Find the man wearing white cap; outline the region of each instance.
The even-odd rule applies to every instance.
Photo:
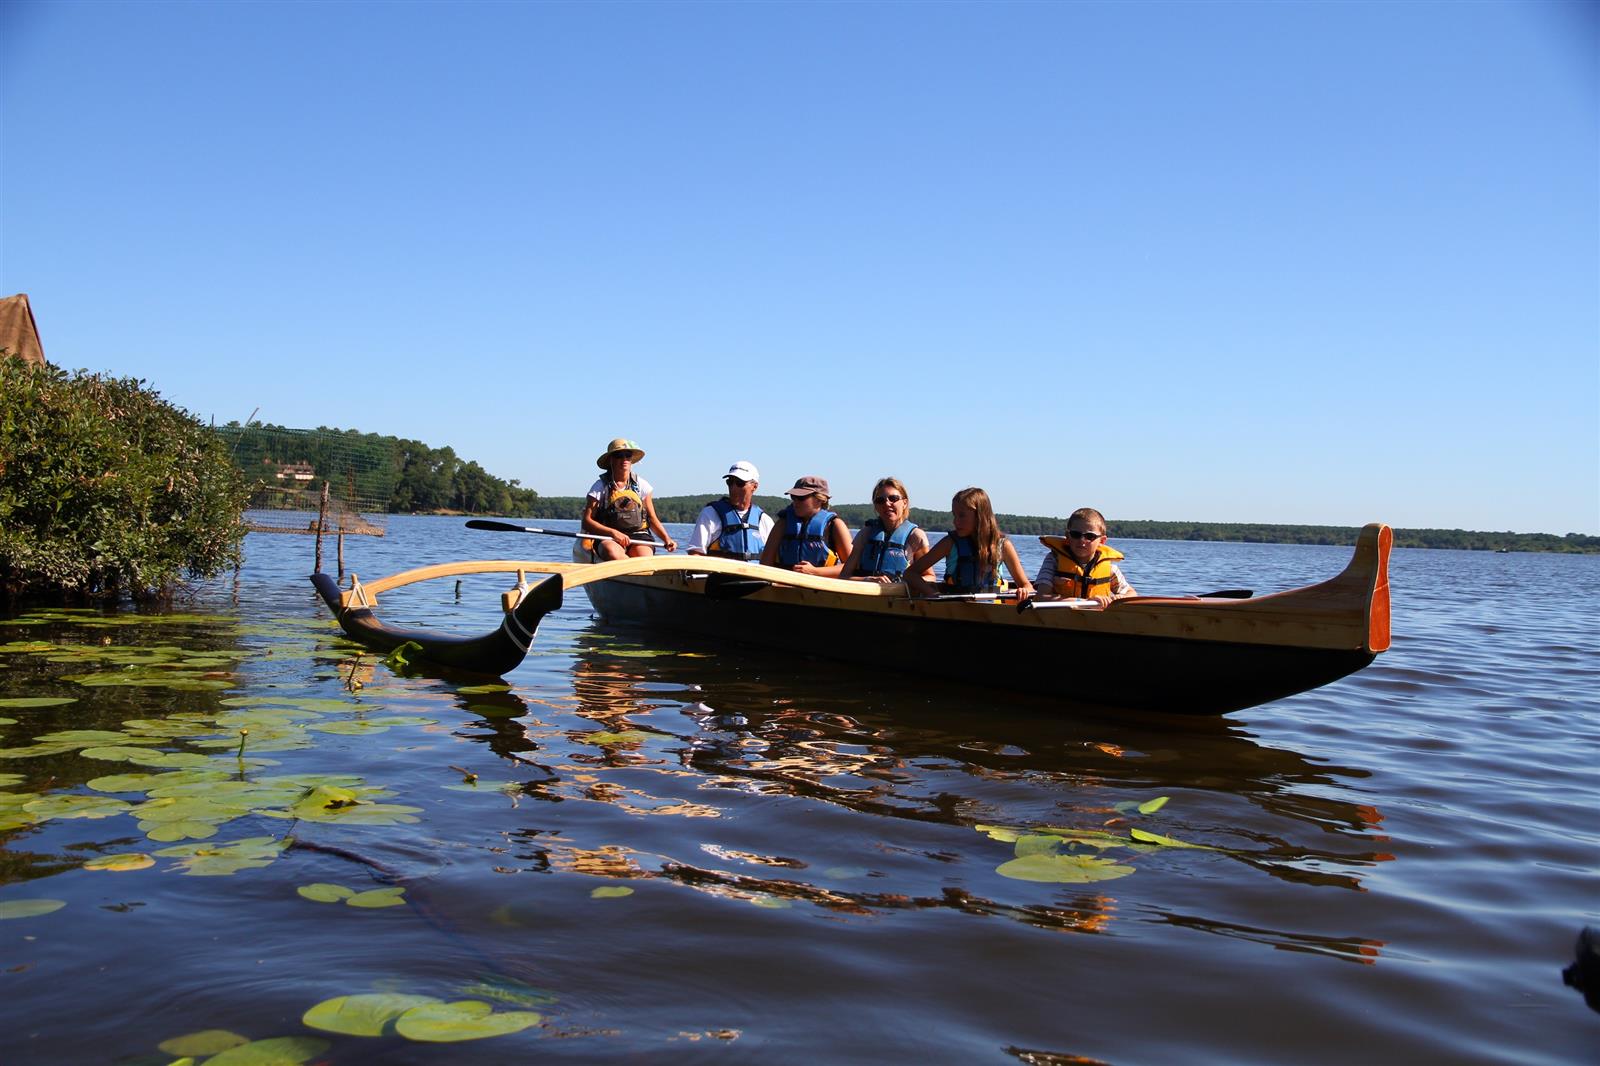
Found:
[[[688,554],[701,554],[753,561],[758,560],[773,528],[773,520],[753,501],[759,482],[759,472],[753,463],[741,459],[733,464],[723,478],[728,488],[726,497],[707,504],[699,514],[687,546]]]

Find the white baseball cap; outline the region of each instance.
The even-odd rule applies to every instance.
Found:
[[[734,478],[748,482],[759,481],[759,471],[752,462],[741,460],[734,463],[729,469],[723,479]]]

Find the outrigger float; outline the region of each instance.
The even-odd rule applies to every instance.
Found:
[[[560,607],[568,590],[583,587],[597,613],[608,623],[635,624],[825,658],[1055,697],[1077,704],[1199,714],[1225,713],[1319,687],[1364,668],[1390,644],[1389,527],[1373,523],[1361,529],[1352,559],[1341,574],[1319,584],[1245,599],[1246,593],[1195,597],[1135,596],[1101,608],[1090,601],[1045,601],[1020,609],[1000,597],[913,599],[902,586],[822,578],[722,558],[662,555],[598,563],[488,560],[440,564],[413,570],[343,590],[325,573],[311,579],[349,637],[379,651],[415,643],[411,658],[464,673],[499,676],[513,670],[527,654],[542,616]],[[379,593],[419,581],[492,572],[516,573],[516,587],[503,594],[504,619],[498,629],[476,638],[390,628],[374,614]]]

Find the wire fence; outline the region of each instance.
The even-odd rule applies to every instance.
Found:
[[[329,430],[296,429],[254,424],[214,427],[227,443],[234,460],[251,486],[251,496],[244,520],[248,529],[255,532],[314,535],[321,533],[384,536],[388,502],[399,478],[392,456],[358,434]]]

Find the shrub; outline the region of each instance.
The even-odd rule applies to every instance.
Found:
[[[181,579],[213,576],[240,561],[244,530],[240,520],[247,493],[220,437],[138,379],[114,379],[81,371],[70,376],[51,366],[30,366],[0,350],[0,599],[47,597],[67,601],[112,600],[126,594],[140,601],[168,596]]]

